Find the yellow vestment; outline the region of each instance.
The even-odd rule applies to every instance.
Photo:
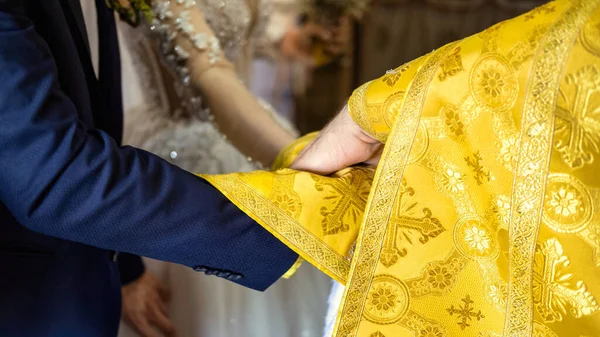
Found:
[[[285,169],[276,171],[203,176],[250,216],[312,264],[347,286],[334,333],[335,337],[468,336],[600,336],[600,38],[600,0],[559,0],[497,25],[481,33],[443,47],[358,88],[348,102],[351,115],[363,129],[386,144],[378,169],[361,167],[349,168],[329,178]],[[284,150],[277,165],[285,168],[312,136],[308,136]]]

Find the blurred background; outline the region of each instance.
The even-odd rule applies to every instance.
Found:
[[[294,122],[302,133],[318,130],[324,126],[344,103],[353,90],[365,82],[382,76],[387,69],[392,69],[431,51],[445,44],[474,34],[494,24],[528,11],[546,2],[542,0],[376,0],[371,3],[362,20],[354,20],[352,27],[352,36],[348,43],[347,54],[326,65],[312,70],[310,79],[294,98]]]

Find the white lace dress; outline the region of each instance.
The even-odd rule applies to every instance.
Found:
[[[201,108],[202,97],[189,91],[177,77],[172,75],[164,64],[164,58],[152,42],[146,27],[133,28],[120,23],[123,63],[125,115],[125,143],[150,151],[189,171],[214,174],[256,169],[253,165],[226,140],[208,120],[208,116]],[[264,293],[253,291],[223,280],[197,273],[185,267],[145,259],[148,268],[160,276],[172,290],[171,317],[182,337],[226,337],[230,336],[265,337],[306,337],[321,336],[330,282],[328,278],[307,264],[291,280],[281,280]],[[241,78],[248,84],[252,50],[260,41],[263,24],[268,18],[268,4],[263,0],[198,0],[198,4],[219,40],[227,58],[234,63]],[[123,325],[119,337],[136,336],[129,328]]]

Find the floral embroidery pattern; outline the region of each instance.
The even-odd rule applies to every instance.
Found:
[[[508,294],[508,286],[504,283],[495,283],[487,287],[486,299],[487,298],[498,308],[504,308]]]
[[[484,230],[476,226],[472,226],[465,231],[465,240],[471,249],[476,250],[480,252],[484,252],[490,249],[490,245],[491,239],[488,233]]]
[[[441,330],[436,326],[431,325],[419,331],[419,337],[443,337],[443,334]]]
[[[462,175],[458,171],[448,168],[443,176],[444,185],[447,191],[453,193],[457,193],[460,191],[464,191],[464,181]]]
[[[563,233],[574,233],[579,232],[585,228],[591,220],[592,214],[591,197],[586,187],[576,179],[566,174],[553,174],[549,176],[544,203],[543,219],[546,224],[555,231]]]
[[[397,305],[396,300],[398,296],[394,294],[392,289],[388,286],[383,285],[376,288],[374,292],[371,296],[371,305],[376,306],[377,310],[384,311],[388,311]]]
[[[430,284],[432,288],[443,290],[447,288],[451,285],[453,280],[453,276],[450,272],[447,267],[438,265],[428,269],[428,276],[427,280]]]
[[[461,121],[456,107],[448,105],[442,109],[445,119],[445,123],[447,128],[451,134],[457,137],[460,137],[464,135],[464,123]]]
[[[514,166],[518,153],[518,146],[516,137],[510,137],[510,138],[502,140],[501,147],[499,154],[499,160],[508,170],[512,170]]]
[[[499,195],[495,200],[492,206],[492,210],[495,215],[500,227],[507,228],[509,224],[510,218],[511,202],[507,195]]]
[[[389,324],[394,323],[401,319],[408,310],[409,300],[409,296],[408,289],[403,282],[390,275],[381,275],[375,277],[367,298],[365,316],[369,320],[375,323],[382,324]]]
[[[514,102],[518,93],[518,82],[515,77],[514,70],[502,56],[494,54],[491,54],[479,60],[472,70],[470,81],[474,98],[481,104],[487,107],[497,109],[505,109],[510,107]]]
[[[301,206],[298,201],[293,199],[288,195],[278,195],[274,203],[282,210],[287,213],[293,216],[294,215],[300,212]]]
[[[437,78],[442,82],[448,78],[456,75],[462,71],[464,71],[464,69],[460,52],[461,52],[461,47],[459,46],[452,51],[440,65],[441,71]]]
[[[549,205],[553,208],[556,215],[566,217],[574,215],[578,210],[579,206],[581,202],[577,200],[573,191],[568,191],[564,188],[560,188],[558,192],[553,192],[551,200],[549,201]]]
[[[483,258],[488,259],[495,256],[498,252],[496,241],[492,236],[488,226],[483,220],[477,217],[468,216],[463,218],[459,219],[454,229],[454,242],[459,251],[469,258]]]

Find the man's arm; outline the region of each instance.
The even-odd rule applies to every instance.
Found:
[[[24,227],[44,234],[108,249],[127,252],[182,264],[199,269],[205,267],[222,269],[220,276],[227,278],[228,271],[242,274],[244,278],[228,277],[233,281],[261,291],[274,282],[295,262],[297,255],[245,215],[206,182],[144,151],[130,147],[119,148],[112,138],[100,131],[87,129],[79,120],[75,106],[60,90],[52,55],[29,21],[18,13],[21,1],[0,1],[0,136],[0,199]]]

